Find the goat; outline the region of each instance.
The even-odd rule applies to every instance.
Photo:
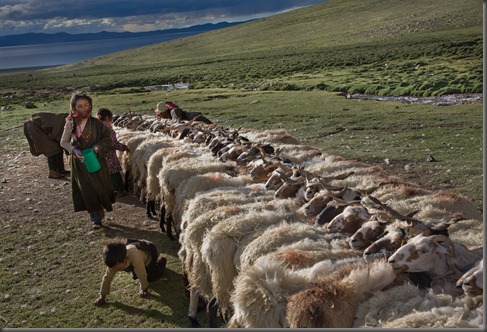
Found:
[[[455,243],[445,235],[434,235],[426,236],[422,234],[418,234],[401,247],[392,255],[388,259],[388,261],[397,273],[402,272],[425,272],[432,278],[433,286],[438,285],[444,288],[448,291],[454,291],[449,288],[452,282],[458,280],[466,268],[468,268],[482,256],[482,250],[469,250],[461,244]]]
[[[456,287],[461,287],[467,296],[475,296],[483,294],[483,258],[476,263],[474,267],[473,267],[461,276],[456,283]]]
[[[393,268],[382,259],[369,264],[362,262],[344,265],[321,277],[308,288],[290,296],[287,306],[286,315],[290,328],[350,328],[353,324],[356,310],[360,302],[365,301],[375,292],[379,291],[393,282],[395,278]]]
[[[328,232],[338,232],[354,234],[363,223],[371,218],[371,216],[363,206],[359,205],[349,205],[339,214],[335,217],[327,224],[326,228]]]

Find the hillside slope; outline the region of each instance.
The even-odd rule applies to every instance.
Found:
[[[383,95],[434,95],[482,91],[482,3],[477,0],[387,0],[330,0],[323,3],[223,29],[113,54],[50,70],[28,85],[34,87],[41,83],[49,87],[77,86],[89,82],[91,89],[106,90],[123,87],[135,87],[184,81],[191,83],[192,87],[238,87],[291,90],[316,88],[331,91],[373,93]]]

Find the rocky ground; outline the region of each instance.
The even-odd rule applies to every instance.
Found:
[[[27,151],[17,151],[3,154],[0,163],[0,213],[3,220],[32,221],[41,218],[67,220],[81,218],[85,218],[87,222],[87,228],[91,228],[87,212],[73,212],[71,196],[71,187],[70,178],[54,179],[48,178],[47,160],[44,156],[34,157]],[[158,222],[147,218],[145,214],[145,208],[133,194],[117,199],[113,212],[107,213],[105,224],[107,226],[118,224],[135,226],[155,230],[159,229]]]

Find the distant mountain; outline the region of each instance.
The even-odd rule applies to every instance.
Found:
[[[0,36],[0,47],[39,44],[85,41],[92,40],[112,39],[138,37],[180,33],[194,32],[194,34],[215,30],[243,23],[245,22],[236,22],[232,23],[224,22],[214,24],[210,23],[207,24],[197,25],[185,28],[160,30],[145,32],[134,33],[130,32],[110,32],[104,31],[97,33],[71,34],[62,32],[53,34],[39,33],[29,33],[4,36]]]

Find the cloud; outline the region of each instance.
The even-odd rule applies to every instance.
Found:
[[[74,33],[99,31],[104,29],[114,31],[143,31],[183,27],[205,23],[215,23],[227,20],[233,22],[262,17],[303,6],[319,3],[325,0],[192,0],[56,0],[2,0],[0,7],[0,35],[30,31],[37,32],[53,32],[64,31]]]

